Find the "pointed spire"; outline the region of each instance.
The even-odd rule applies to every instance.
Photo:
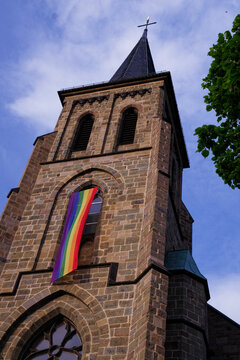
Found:
[[[154,65],[149,45],[147,37],[147,28],[145,28],[142,36],[136,45],[125,60],[118,69],[115,73],[110,80],[110,82],[114,81],[118,81],[132,78],[141,77],[147,76],[152,74],[156,74]]]

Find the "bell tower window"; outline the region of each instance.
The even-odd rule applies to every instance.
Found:
[[[91,114],[87,114],[81,119],[80,120],[76,134],[73,144],[72,149],[72,151],[77,151],[86,150],[89,140],[91,133],[94,120],[93,116]]]
[[[134,141],[136,127],[137,119],[137,111],[135,108],[131,107],[129,108],[128,108],[123,112],[120,127],[118,145],[132,144]]]

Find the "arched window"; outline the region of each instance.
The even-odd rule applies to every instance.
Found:
[[[49,322],[43,327],[39,331],[37,335],[27,344],[26,349],[22,355],[20,356],[20,360],[80,360],[82,352],[82,342],[80,337],[73,325],[65,318],[61,316]]]
[[[123,112],[120,127],[119,137],[118,141],[118,145],[132,144],[134,141],[135,132],[137,120],[137,111],[135,108],[131,107],[129,108],[128,108]]]
[[[91,263],[93,259],[93,252],[94,240],[96,232],[98,221],[99,221],[102,204],[102,199],[99,193],[100,192],[97,192],[94,199],[92,203],[88,214],[83,232],[81,243],[79,251],[79,265],[85,265]]]
[[[91,114],[87,114],[80,120],[76,134],[73,144],[72,149],[72,151],[75,151],[86,150],[90,136],[91,133],[94,120],[93,116]]]

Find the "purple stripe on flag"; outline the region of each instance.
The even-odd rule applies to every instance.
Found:
[[[65,224],[62,236],[62,238],[59,249],[58,256],[57,256],[53,272],[51,282],[52,282],[57,278],[57,274],[59,271],[62,255],[64,248],[67,232],[69,227],[69,223],[71,223],[71,219],[74,205],[74,201],[77,193],[73,193],[72,195],[71,193],[70,200],[67,215]]]

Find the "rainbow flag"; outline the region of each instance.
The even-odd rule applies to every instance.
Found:
[[[66,220],[59,249],[54,268],[51,281],[52,282],[76,269],[78,265],[78,256],[81,239],[83,231],[88,214],[90,208],[95,195],[97,191],[98,187],[93,188],[89,189],[83,191],[71,194]]]

